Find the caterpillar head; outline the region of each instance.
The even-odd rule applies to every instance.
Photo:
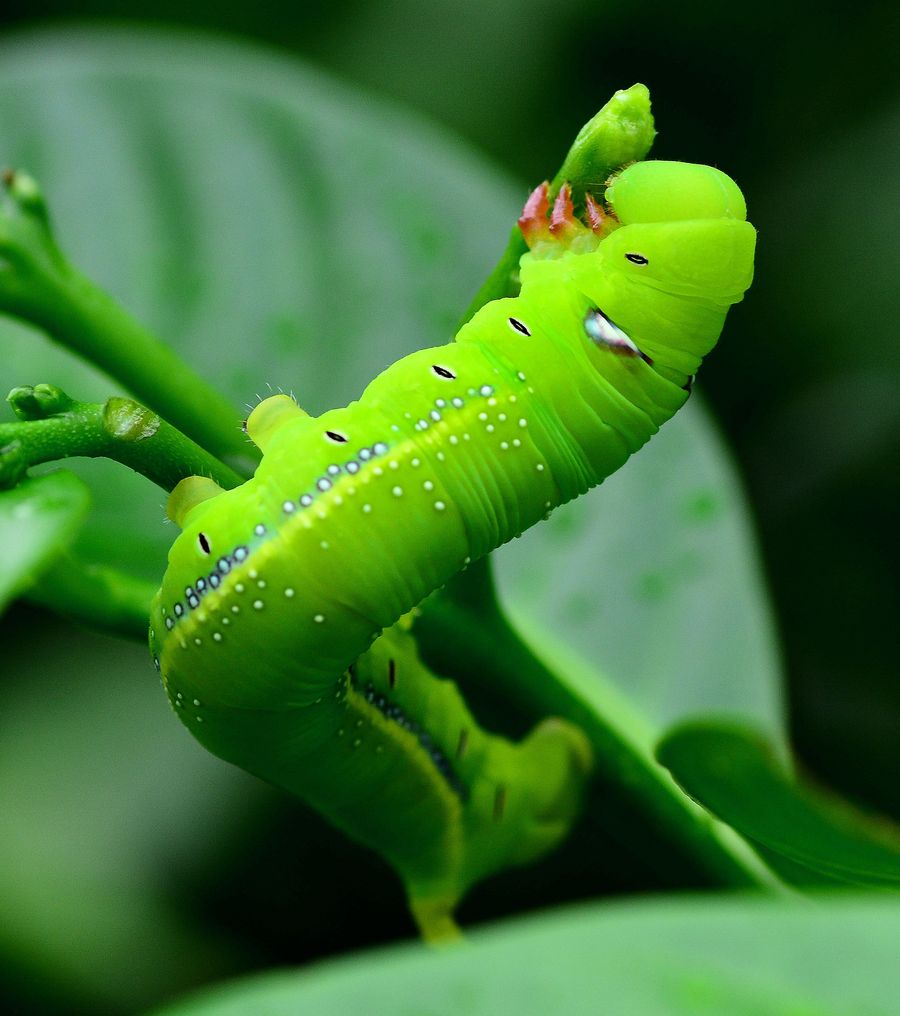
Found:
[[[712,167],[674,162],[639,162],[623,171],[607,189],[606,200],[620,225],[605,236],[591,255],[573,259],[572,266],[579,288],[593,300],[605,319],[635,347],[663,375],[684,384],[716,342],[729,306],[741,300],[752,279],[756,231],[746,220],[746,207],[740,191],[730,178]],[[602,348],[607,329],[587,328],[589,337]]]

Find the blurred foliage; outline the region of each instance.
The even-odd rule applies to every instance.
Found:
[[[419,947],[397,948],[318,967],[311,971],[286,971],[215,988],[165,1010],[157,1016],[295,1016],[300,1013],[334,1016],[363,1011],[368,1016],[493,1016],[497,1014],[589,1016],[601,1012],[645,1016],[884,1016],[895,1013],[899,979],[894,949],[900,928],[900,912],[882,897],[823,897],[805,906],[756,900],[682,898],[574,908],[494,927],[473,937],[473,948],[436,954]]]
[[[760,235],[757,281],[702,375],[701,389],[715,409],[749,485],[787,658],[793,736],[804,762],[821,780],[883,811],[900,816],[895,747],[900,740],[900,702],[894,641],[897,559],[889,550],[898,485],[898,355],[894,346],[898,213],[896,8],[888,3],[735,5],[590,3],[585,0],[361,3],[353,0],[291,10],[225,3],[36,2],[4,9],[6,25],[62,16],[164,20],[240,33],[303,55],[342,78],[429,114],[473,143],[525,183],[537,182],[557,163],[578,127],[614,89],[641,79],[651,87],[660,134],[653,155],[716,163],[740,181]],[[136,689],[142,651],[123,647],[110,670],[110,646],[19,607],[0,630],[5,652],[13,632],[20,649],[5,677],[2,750],[29,753],[9,732],[34,729],[33,765],[19,780],[0,785],[3,812],[24,810],[22,837],[46,838],[50,813],[93,834],[83,842],[63,836],[72,854],[53,887],[8,864],[2,892],[5,912],[18,900],[35,918],[24,939],[27,963],[12,963],[6,1002],[16,1012],[114,1012],[214,975],[219,963],[233,970],[390,940],[410,931],[393,877],[378,862],[335,837],[305,810],[193,751],[152,681]],[[439,342],[479,280],[462,271],[449,287],[411,278],[421,301],[420,316],[397,327]],[[128,219],[114,194],[96,195],[97,230],[79,237],[88,271],[110,239],[150,225]],[[612,842],[606,860],[613,872],[595,892],[645,891],[664,887],[626,850]],[[189,310],[202,290],[202,273],[169,253],[160,234],[154,285],[184,293]],[[133,308],[166,335],[200,326],[215,354],[218,322],[165,315],[149,289],[146,304]],[[41,743],[53,745],[61,713],[72,728],[63,763],[89,780],[63,780],[41,766]],[[74,926],[59,920],[81,907],[90,933],[107,936],[103,953],[66,954]],[[285,357],[302,328],[321,329],[315,311],[297,299],[299,319],[269,321]],[[112,904],[63,900],[113,866]],[[500,209],[475,240],[486,271],[506,232]],[[346,875],[339,889],[307,877],[324,850]],[[116,501],[102,493],[99,508],[124,545],[133,540]],[[146,268],[124,248],[118,252],[113,290]],[[536,874],[536,896],[558,897],[561,873],[552,863]],[[241,226],[215,237],[215,253],[234,272],[242,253],[228,245]],[[381,365],[357,362],[343,381],[347,398]],[[149,870],[117,869],[132,844],[149,837],[153,849],[137,851]],[[249,150],[234,149],[245,180],[267,168]],[[178,152],[168,149],[156,163],[162,179],[179,172]],[[129,709],[158,716],[158,726],[129,730]],[[849,993],[844,1007],[796,1010],[851,1012],[874,999]],[[78,145],[64,108],[55,123],[68,145]],[[132,489],[151,517],[159,508],[138,480]],[[365,182],[362,164],[358,194],[334,195],[360,211]],[[844,942],[862,935],[872,916],[866,907]],[[327,375],[335,350],[325,350],[311,370]],[[134,790],[159,789],[134,815]],[[666,949],[685,926],[677,922],[662,929]],[[246,194],[234,185],[235,217],[245,212]],[[298,263],[277,282],[286,286],[309,266]],[[32,688],[17,680],[27,668],[39,674]],[[174,868],[180,896],[165,899]],[[690,990],[715,1002],[701,978]],[[399,217],[411,196],[403,192],[393,203]],[[94,737],[98,712],[110,738]],[[262,122],[259,133],[277,134],[278,124]],[[878,955],[863,982],[877,981]],[[97,464],[95,490],[110,475]],[[153,562],[157,546],[134,550]],[[469,250],[461,258],[470,269],[479,257]],[[356,914],[355,927],[342,927],[345,912]],[[48,123],[34,122],[35,146]],[[435,237],[414,240],[425,251]],[[227,383],[240,389],[238,369]]]

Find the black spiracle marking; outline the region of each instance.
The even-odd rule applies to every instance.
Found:
[[[439,365],[432,365],[432,371],[439,377],[450,380],[454,380],[457,376],[449,369]]]
[[[509,317],[509,323],[515,330],[528,337],[532,334],[526,325],[522,322],[514,317]]]
[[[633,264],[641,266],[646,265],[650,262],[648,260],[645,256],[638,253],[626,253],[624,258]]]
[[[346,443],[348,440],[347,436],[335,431],[330,430],[326,430],[325,435],[326,433],[327,438],[336,443]]]
[[[378,691],[370,681],[363,690],[359,690],[355,669],[351,668],[348,672],[349,681],[363,696],[365,700],[389,720],[414,735],[427,754],[431,762],[451,789],[464,802],[468,797],[468,790],[454,771],[449,759],[437,745],[429,733],[419,724],[408,716],[402,708]]]

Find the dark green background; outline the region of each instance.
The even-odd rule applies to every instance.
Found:
[[[726,339],[704,370],[702,388],[740,462],[757,522],[787,663],[793,740],[802,760],[819,778],[857,800],[900,817],[896,748],[900,738],[900,697],[896,661],[896,508],[900,411],[897,342],[898,131],[897,14],[889,4],[754,3],[722,6],[713,13],[708,4],[508,0],[458,3],[416,0],[380,4],[340,1],[314,8],[232,4],[156,5],[101,3],[13,5],[4,15],[8,29],[58,17],[138,19],[183,23],[256,38],[302,56],[377,95],[398,99],[458,133],[525,182],[534,183],[555,167],[576,130],[614,89],[641,80],[650,87],[660,131],[654,155],[715,163],[739,180],[760,233],[757,281],[745,303],[730,319]],[[265,876],[297,828],[310,835],[305,817],[286,813],[262,840],[248,819],[247,842],[234,844],[222,863],[241,892],[225,900],[185,877],[184,892],[197,894],[197,910],[238,926],[264,953],[241,960],[249,964],[294,958],[285,929],[298,905]],[[320,941],[316,951],[351,947],[372,938],[362,930],[338,942]],[[622,871],[620,889],[646,888],[641,873]],[[41,625],[40,615],[19,609],[15,622]],[[394,898],[389,874],[381,871],[386,897]],[[241,912],[241,901],[256,897],[256,911]],[[381,928],[384,939],[403,927]]]

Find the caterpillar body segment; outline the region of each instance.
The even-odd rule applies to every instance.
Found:
[[[469,886],[488,873],[534,857],[560,840],[573,820],[591,754],[582,734],[563,721],[547,721],[519,746],[481,731],[452,683],[428,673],[400,619],[451,576],[613,473],[683,405],[699,363],[718,338],[729,305],[739,300],[751,279],[755,236],[736,186],[716,170],[682,164],[643,163],[622,171],[606,193],[622,195],[622,215],[613,201],[587,203],[588,225],[576,229],[569,195],[554,209],[547,229],[539,229],[540,196],[528,204],[522,227],[535,246],[521,261],[521,293],[483,307],[447,346],[417,351],[387,368],[351,405],[311,418],[284,395],[261,402],[246,424],[265,454],[252,480],[221,494],[191,478],[172,492],[173,515],[183,527],[151,615],[151,647],[173,707],[197,738],[216,754],[304,797],[344,830],[389,858],[405,880],[415,911],[431,935],[447,928],[453,906]]]

